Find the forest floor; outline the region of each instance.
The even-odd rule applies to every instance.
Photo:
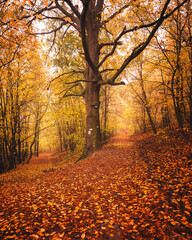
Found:
[[[21,166],[15,170],[0,176],[0,239],[97,239],[101,240],[136,239],[192,239],[192,144],[188,141],[181,138],[179,134],[170,136],[162,132],[157,137],[149,134],[137,135],[119,135],[110,139],[102,148],[91,156],[74,164],[75,160],[66,159],[62,162],[63,155],[55,157],[50,154],[42,155],[38,158],[33,158],[30,164]]]

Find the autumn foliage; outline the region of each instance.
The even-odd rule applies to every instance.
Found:
[[[149,134],[137,135],[120,135],[111,139],[102,149],[91,156],[75,164],[69,164],[65,167],[52,169],[40,173],[32,178],[28,176],[34,171],[30,166],[35,166],[31,162],[28,166],[28,173],[21,179],[17,173],[10,178],[8,173],[1,176],[0,201],[0,239],[7,239],[190,239],[192,234],[191,187],[191,166],[192,162],[191,151],[191,142],[182,139],[178,133],[175,138],[162,132],[157,137]]]
[[[96,239],[100,240],[115,239],[191,239],[192,233],[191,189],[192,141],[192,48],[191,21],[191,2],[187,0],[165,0],[161,1],[141,0],[72,0],[0,0],[0,193],[0,239]]]

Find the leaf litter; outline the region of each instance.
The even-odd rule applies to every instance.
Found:
[[[192,193],[191,148],[191,143],[178,137],[165,139],[165,134],[155,136],[148,134],[141,135],[120,135],[110,139],[102,148],[91,156],[75,164],[68,164],[54,171],[40,172],[29,178],[18,178],[17,175],[13,178],[8,177],[9,172],[0,179],[0,239],[107,239],[191,239],[192,233]],[[29,172],[33,175],[32,163]]]

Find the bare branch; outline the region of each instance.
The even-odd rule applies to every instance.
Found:
[[[172,71],[174,71],[174,68],[167,54],[165,49],[163,49],[163,48],[159,42],[156,36],[156,39],[157,43],[163,54],[167,60],[167,61],[171,67]]]
[[[32,134],[25,138],[20,141],[21,143],[32,137],[36,134],[50,127],[54,126],[54,124],[52,124],[50,125],[45,127],[39,130],[35,131],[36,132]]]
[[[65,91],[64,95],[61,97],[61,99],[67,97],[73,96],[80,97],[84,96],[84,91],[83,89],[82,93],[79,94],[73,93],[68,94],[69,91],[74,88],[78,86],[81,88],[82,91],[82,85],[79,83],[75,83],[77,84],[72,85],[74,86],[68,87],[68,89],[61,92],[59,94],[63,93]]]
[[[98,85],[109,85],[107,84],[114,86],[121,86],[125,85],[125,82],[121,81],[122,82],[117,82],[115,83],[114,81],[114,83],[107,81],[103,81],[98,83],[100,84]]]
[[[1,63],[0,68],[0,70],[3,66],[4,67],[8,65],[15,60],[16,55],[19,50],[20,46],[19,44],[16,50],[15,50],[13,54],[11,59],[8,61],[4,63],[2,60],[1,58],[2,65]]]
[[[52,2],[51,2],[48,7],[47,9],[47,7],[43,8],[38,11],[35,11],[29,8],[27,8],[23,6],[23,10],[24,9],[27,11],[33,12],[33,17],[29,22],[29,24],[34,20],[36,19],[36,15],[40,15],[44,12],[47,11],[51,11],[55,9],[57,9],[57,7],[55,6],[50,6],[54,3]],[[24,17],[23,15],[20,19],[19,17],[19,20],[31,18],[31,15],[26,15]]]
[[[111,20],[113,19],[125,9],[129,7],[131,5],[127,4],[122,7],[108,18],[102,22],[102,24],[106,24],[107,23]]]
[[[118,42],[121,37],[125,34],[126,27],[125,26],[123,30],[119,35],[116,39],[115,39],[113,47],[111,51],[112,52],[110,52],[106,55],[105,56],[98,65],[98,69],[101,65],[102,67],[102,65],[107,59],[108,58],[113,55],[116,49],[117,45],[119,45]]]
[[[151,23],[147,24],[141,24],[140,26],[136,26],[130,29],[129,28],[127,31],[125,26],[124,28],[117,38],[115,39],[113,48],[112,48],[111,52],[110,52],[106,55],[105,56],[98,65],[98,68],[111,56],[113,55],[116,49],[117,45],[119,45],[118,42],[121,38],[122,37],[126,34],[140,29],[145,28],[151,27],[155,25],[157,26],[159,24],[159,20],[161,19],[163,20],[162,22],[170,16],[178,9],[184,4],[188,1],[186,0],[184,1],[169,13],[164,16],[165,12],[170,1],[167,1],[164,6],[163,11],[162,9],[161,15],[159,19]],[[132,51],[135,52],[141,47],[141,44],[140,44]],[[102,45],[101,43],[101,47],[103,47]],[[119,12],[115,13],[118,14],[118,13]],[[159,27],[161,25],[160,23]],[[155,33],[157,31],[156,29]],[[147,46],[149,43],[146,45]],[[139,56],[139,53],[138,54]]]
[[[67,93],[68,92],[75,87],[76,87],[80,84],[77,83],[72,86],[67,88],[67,90],[65,89],[63,90],[59,93],[57,94],[59,95],[63,93],[63,92]]]
[[[36,15],[42,15],[44,18],[49,19],[53,19],[63,21],[67,24],[67,23],[70,24],[79,31],[79,21],[77,21],[77,18],[73,15],[75,14],[70,13],[63,8],[59,3],[58,0],[55,0],[55,6],[52,6],[53,2],[50,3],[48,7],[43,8],[38,11],[32,10],[33,9],[23,8],[28,11],[33,11],[33,17],[28,23],[28,25],[32,25],[31,24],[35,19],[36,21]],[[71,22],[65,21],[63,18],[51,16],[47,16],[46,14],[42,14],[48,11],[48,12],[55,9],[57,9],[59,10],[67,17],[71,19]],[[20,20],[26,18],[31,18],[31,15],[25,15],[27,16],[23,16]],[[71,1],[65,1],[69,4],[67,5],[72,5],[69,7],[74,8],[72,7],[73,5],[68,3]],[[76,13],[78,12],[76,9]],[[78,25],[75,25],[76,24]]]
[[[72,73],[70,72],[66,72],[64,73],[63,73],[59,75],[51,80],[50,81],[47,88],[49,91],[50,85],[51,87],[52,82],[58,79],[63,76],[70,74]]]
[[[70,82],[64,83],[67,85],[76,83],[87,82],[94,82],[92,81],[88,81],[83,79],[79,79],[81,80],[78,80]],[[95,82],[96,82],[96,81],[95,80]]]
[[[64,94],[61,99],[63,98],[70,97],[83,97],[84,94]]]
[[[156,27],[158,24],[160,19],[164,19],[163,20],[162,22],[175,12],[178,8],[182,6],[187,0],[186,0],[181,3],[181,4],[168,14],[164,16],[166,10],[170,1],[167,1],[164,6],[163,10],[162,10],[160,18],[156,21],[153,22],[149,24],[141,24],[140,26],[136,26],[133,28],[126,30],[126,27],[124,27],[124,28],[120,34],[117,37],[114,42],[114,45],[111,51],[106,55],[105,56],[98,65],[98,68],[111,56],[113,55],[115,51],[118,44],[118,42],[121,38],[123,36],[128,33],[135,31],[139,29],[150,27],[154,26],[156,23]],[[135,52],[141,47],[141,44],[140,44],[132,51]],[[102,43],[100,47],[103,47]],[[159,27],[161,25],[160,23]],[[118,15],[118,12],[117,13]]]
[[[55,43],[57,32],[54,32],[54,34],[53,38],[52,43],[48,51],[50,53]]]
[[[77,8],[72,4],[70,0],[65,0],[65,2],[69,5],[71,9],[78,18],[80,19],[80,14]]]
[[[56,7],[62,12],[65,16],[70,18],[72,22],[77,24],[78,26],[78,22],[76,17],[72,14],[67,11],[59,4],[58,0],[55,0]],[[73,26],[77,29],[79,28],[73,24]],[[69,1],[64,1],[67,2]]]
[[[159,19],[151,23],[145,24],[141,24],[140,26],[136,26],[132,28],[125,31],[125,34],[138,30],[143,28],[147,28],[152,27],[156,24],[158,23]],[[161,14],[163,13],[163,15],[160,16],[160,18],[163,18],[165,20],[168,18],[177,10],[188,1],[186,0],[185,0],[175,8],[169,13],[164,16],[163,16],[164,14],[165,13],[164,8],[162,11]],[[164,6],[164,7],[165,8],[167,1]],[[167,8],[166,6],[166,8],[165,11]]]
[[[125,82],[121,81],[122,82],[116,82],[118,83],[113,82],[115,83],[110,83],[110,85],[117,86],[122,85],[120,86],[125,85]]]
[[[102,73],[110,71],[114,71],[116,69],[112,68],[114,69],[105,69],[100,72]]]
[[[83,71],[77,71],[73,70],[73,71],[63,73],[59,75],[51,80],[50,81],[47,88],[49,91],[50,86],[52,83],[54,81],[58,79],[63,76],[67,75],[71,76],[75,74],[83,74]],[[78,80],[71,82],[69,82],[63,83],[67,85],[77,83],[84,82],[88,82],[83,79],[82,80]]]
[[[115,42],[105,42],[107,43],[103,43],[99,44],[99,50],[106,46],[114,46]],[[115,43],[118,45],[122,45],[122,42],[118,41],[120,42]]]
[[[125,60],[122,65],[112,78],[109,81],[110,84],[114,83],[114,82],[116,79],[122,72],[132,60],[136,58],[149,44],[151,41],[151,40],[165,19],[167,19],[172,14],[180,7],[188,1],[186,0],[185,0],[177,7],[168,14],[164,16],[165,13],[170,2],[170,0],[167,0],[161,12],[161,14],[159,18],[155,23],[156,23],[153,29],[149,35],[145,42],[141,43],[135,48],[133,50],[131,54]],[[147,24],[146,27],[150,25],[148,24]],[[154,24],[150,26],[152,26],[155,24],[153,23]],[[125,32],[127,32],[126,30]]]
[[[63,26],[67,24],[69,22],[64,22],[62,23],[61,23],[59,27],[56,28],[51,30],[51,31],[46,32],[34,33],[29,33],[32,35],[47,35],[53,33],[55,33],[60,30]]]

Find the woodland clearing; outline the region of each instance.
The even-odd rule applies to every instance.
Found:
[[[135,135],[119,135],[112,138],[98,151],[91,156],[74,164],[75,160],[66,159],[63,163],[56,158],[49,154],[37,158],[33,158],[29,164],[21,166],[16,170],[0,175],[0,239],[191,239],[192,233],[192,173],[191,169],[192,163],[192,158],[191,154],[192,144],[184,139],[178,134],[171,137],[162,132],[157,137],[151,134]]]

